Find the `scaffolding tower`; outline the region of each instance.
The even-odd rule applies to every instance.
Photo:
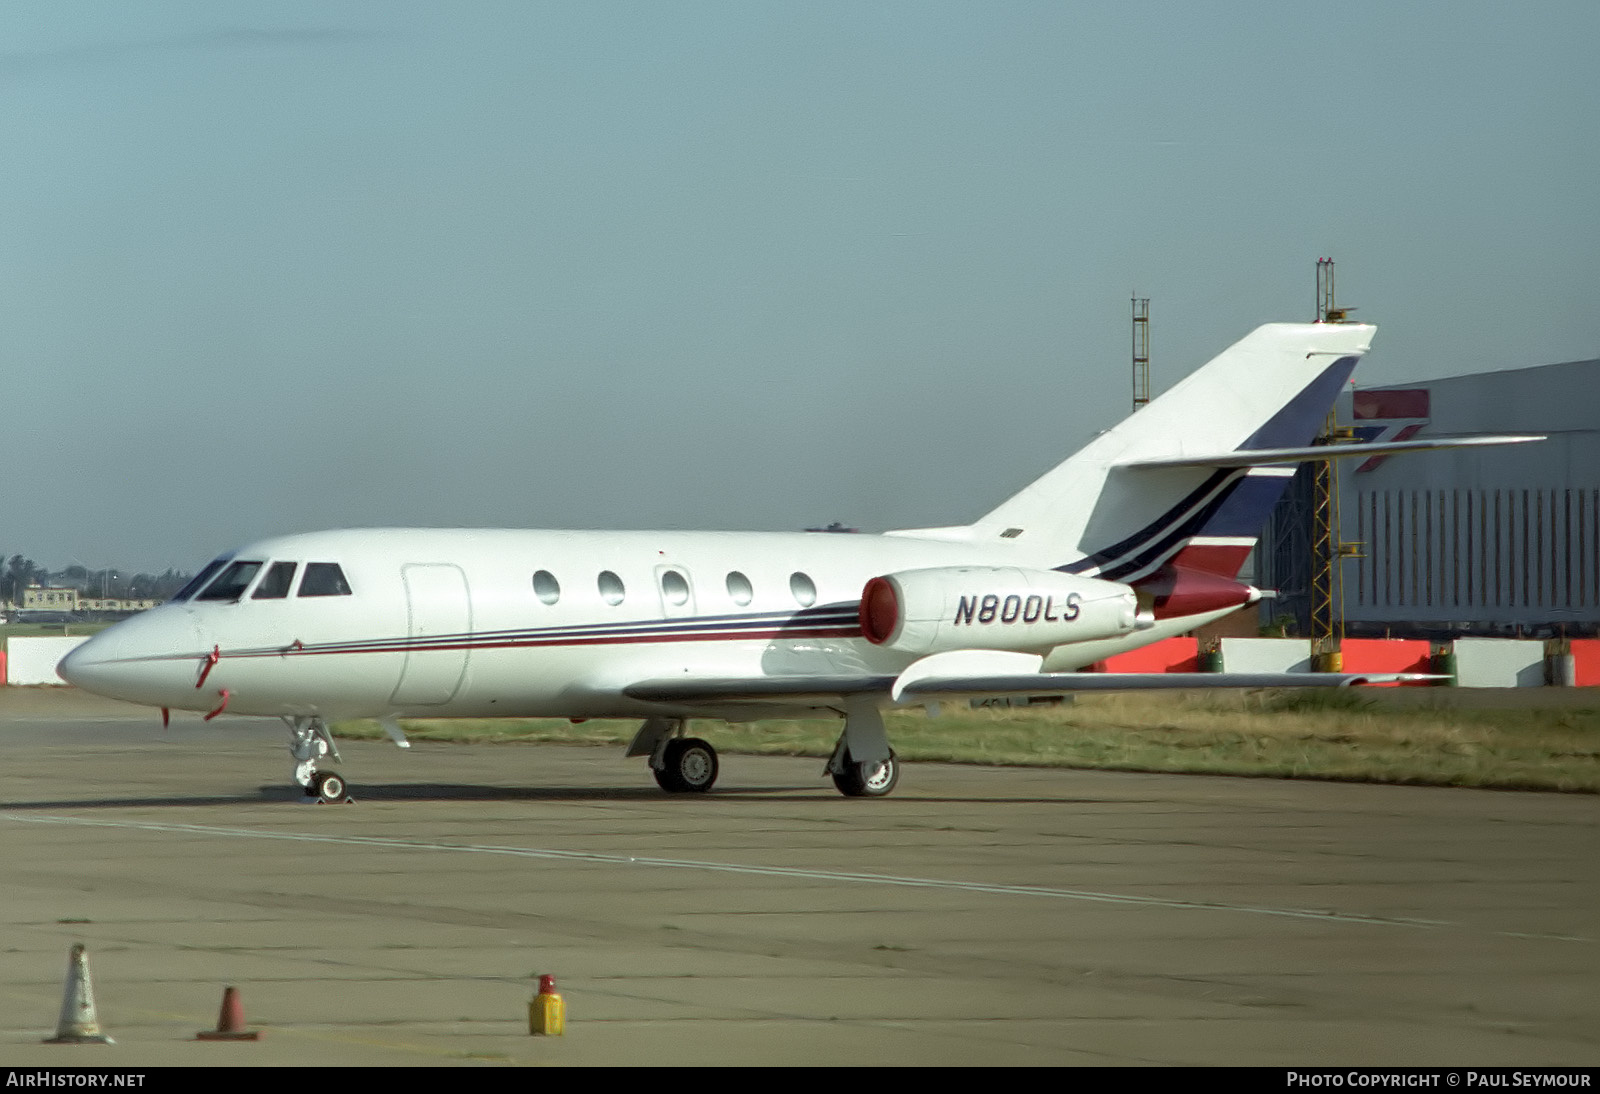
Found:
[[[1132,409],[1136,411],[1150,402],[1149,347],[1149,298],[1140,298],[1135,295],[1132,299]]]
[[[1310,638],[1315,667],[1325,671],[1337,671],[1342,667],[1341,648],[1344,626],[1342,560],[1361,557],[1361,543],[1343,541],[1341,534],[1337,459],[1331,458],[1314,461],[1308,469],[1311,479],[1309,617]],[[1318,258],[1317,263],[1315,323],[1337,323],[1345,321],[1349,309],[1339,309],[1335,302],[1333,258]],[[1330,412],[1315,444],[1333,446],[1353,439],[1353,430],[1338,425],[1335,413]]]

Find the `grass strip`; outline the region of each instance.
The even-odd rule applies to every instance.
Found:
[[[1091,695],[1061,705],[981,709],[945,704],[938,718],[915,711],[890,712],[885,719],[896,751],[906,761],[1236,775],[1427,785],[1600,793],[1600,709],[1474,709],[1441,703],[1395,704],[1359,692],[1281,692]],[[637,730],[638,721],[597,720],[576,724],[560,719],[409,720],[402,723],[413,740],[467,743],[562,743],[624,746]],[[840,730],[836,718],[731,724],[696,720],[693,732],[726,753],[828,756]],[[366,740],[383,736],[376,722],[345,722],[334,727],[341,737]]]

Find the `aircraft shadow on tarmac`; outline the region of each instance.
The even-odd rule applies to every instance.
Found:
[[[352,791],[352,805],[367,801],[403,801],[646,800],[667,798],[658,789],[643,787],[629,788],[515,787],[456,784],[364,784]],[[0,810],[42,810],[82,808],[188,807],[229,806],[269,804],[309,804],[307,798],[291,786],[261,786],[256,794],[193,796],[161,796],[0,802]]]
[[[768,802],[833,804],[849,809],[853,800],[842,799],[831,790],[806,786],[727,787],[706,795],[669,795],[649,786],[607,787],[515,787],[467,784],[405,783],[401,784],[365,784],[352,790],[353,803],[414,801],[419,802],[603,801],[689,804],[696,801],[758,800]],[[290,786],[261,786],[255,795],[160,796],[23,801],[0,801],[0,812],[116,808],[209,807],[272,804],[309,804],[306,798]],[[1077,805],[1097,804],[1099,799],[1044,796],[1011,797],[921,796],[900,794],[889,801],[911,804],[976,804]]]

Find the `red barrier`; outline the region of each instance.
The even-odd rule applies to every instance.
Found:
[[[0,686],[6,685],[9,681],[7,675],[7,651],[0,649]]]
[[[1191,636],[1166,639],[1145,647],[1111,657],[1098,665],[1099,671],[1148,673],[1171,672],[1199,672],[1198,640]]]
[[[1600,686],[1600,639],[1572,639],[1571,646],[1574,659],[1575,677],[1574,682],[1576,686]]]
[[[1343,671],[1347,673],[1376,672],[1430,672],[1432,644],[1427,640],[1387,639],[1356,639],[1346,638],[1341,643]],[[1412,684],[1382,684],[1373,686],[1428,686],[1426,681]]]

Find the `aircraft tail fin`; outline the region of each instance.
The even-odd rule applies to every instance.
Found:
[[[1239,460],[1241,467],[1202,462],[1214,454],[1304,448],[1318,435],[1334,402],[1376,333],[1371,325],[1315,323],[1263,325],[963,531],[970,540],[1011,539],[1030,564],[1130,583],[1181,573],[1234,579],[1295,468]]]

